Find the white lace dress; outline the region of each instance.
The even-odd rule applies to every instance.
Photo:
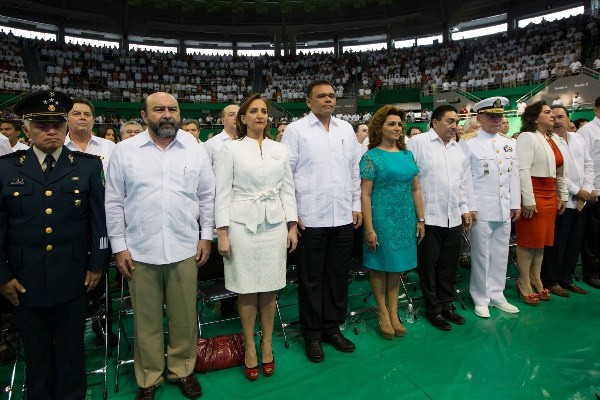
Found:
[[[227,289],[236,293],[253,293],[279,290],[285,286],[287,231],[287,221],[297,221],[296,203],[292,175],[285,146],[277,142],[267,139],[262,141],[262,150],[257,141],[246,137],[241,140],[235,140],[224,143],[219,153],[216,171],[215,219],[217,228],[227,226],[231,245],[231,259],[224,259],[225,285]]]

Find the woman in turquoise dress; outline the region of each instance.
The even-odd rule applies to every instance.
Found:
[[[412,154],[406,147],[402,123],[405,114],[401,109],[391,106],[384,106],[374,115],[369,124],[369,149],[363,156],[360,163],[361,186],[362,192],[361,198],[364,229],[363,261],[365,266],[370,269],[370,281],[374,297],[377,303],[380,334],[387,339],[392,339],[396,336],[403,336],[406,331],[398,316],[398,297],[401,272],[417,267],[417,244],[425,235],[423,207],[419,182],[417,175],[419,171]]]

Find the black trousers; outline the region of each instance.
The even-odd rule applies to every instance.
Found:
[[[418,270],[422,292],[425,302],[426,310],[428,315],[440,314],[442,309],[451,309],[454,298],[454,288],[461,243],[462,229],[461,225],[450,228],[426,225],[425,229],[426,235],[418,247],[417,252]]]
[[[66,303],[51,307],[28,307],[21,305],[15,308],[17,322],[23,345],[27,370],[26,379],[28,398],[38,400],[76,400],[85,399],[87,386],[84,347],[84,340],[85,320],[88,303],[88,297],[84,294]]]
[[[582,253],[582,272],[584,278],[598,277],[600,274],[600,202],[592,204],[588,203],[585,207],[586,211],[585,230]]]
[[[301,234],[296,252],[298,279],[299,314],[302,333],[305,339],[320,339],[323,331],[335,331],[344,322],[347,310],[349,269],[351,258],[353,238],[353,224],[343,226],[319,228],[306,228]]]
[[[586,206],[581,212],[574,209],[566,209],[563,214],[556,216],[554,242],[554,246],[545,246],[541,274],[544,287],[550,287],[557,284],[562,285],[573,284],[573,276],[581,251],[584,232]]]

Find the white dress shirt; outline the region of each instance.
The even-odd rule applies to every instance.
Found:
[[[308,116],[290,124],[286,128],[282,141],[287,147],[291,169],[294,177],[298,214],[304,226],[311,227],[331,227],[347,225],[353,222],[352,211],[360,212],[360,188],[359,165],[361,153],[353,128],[348,122],[331,117],[328,132],[312,111]]]
[[[102,138],[92,135],[86,147],[86,150],[84,151],[77,145],[71,140],[69,134],[67,134],[65,142],[65,146],[72,151],[78,151],[83,152],[88,154],[92,154],[100,157],[102,161],[105,173],[106,174],[109,163],[111,155],[115,147],[115,143],[107,139]]]
[[[218,155],[222,145],[227,141],[231,141],[231,137],[224,130],[217,135],[205,142],[204,147],[207,153],[214,173],[216,173],[216,167],[218,159]]]
[[[266,221],[270,224],[276,224],[285,221],[297,221],[296,198],[295,200],[293,179],[288,159],[287,150],[283,144],[267,139],[263,140],[261,148],[256,140],[246,137],[241,140],[226,141],[220,149],[216,178],[215,223],[217,228],[230,225],[231,220],[245,225],[249,231],[255,233],[258,225],[262,224]]]
[[[588,151],[594,165],[594,170],[595,176],[593,185],[596,192],[600,192],[600,119],[597,115],[592,121],[586,124],[576,132],[583,137]]]
[[[18,141],[17,142],[12,148],[13,151],[24,150],[28,150],[30,147],[25,144]]]
[[[168,264],[181,261],[195,255],[199,238],[199,227],[202,228],[201,239],[212,240],[214,223],[214,176],[204,148],[198,145],[194,138],[185,131],[179,130],[173,142],[164,150],[154,144],[147,130],[117,145],[112,155],[106,181],[106,214],[108,231],[113,253],[129,250],[133,260],[158,265]]]
[[[455,227],[462,223],[461,215],[469,212],[466,175],[468,171],[468,160],[456,141],[452,140],[446,145],[432,128],[427,132],[417,135],[408,142],[407,147],[413,154],[419,170],[419,178],[424,209],[425,224],[442,227]]]
[[[10,145],[10,141],[4,135],[0,134],[0,156],[11,153],[14,151]]]
[[[565,176],[565,180],[569,194],[569,198],[567,202],[567,208],[577,209],[577,193],[582,189],[591,193],[594,188],[593,184],[594,178],[594,164],[585,145],[584,139],[579,135],[572,132],[568,132],[568,143],[560,135],[553,135],[552,138],[560,149],[562,154],[569,166],[568,172],[568,176]]]

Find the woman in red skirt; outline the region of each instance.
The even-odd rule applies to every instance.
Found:
[[[544,288],[540,277],[544,248],[553,244],[555,220],[556,214],[561,214],[565,210],[568,194],[565,179],[567,166],[559,149],[550,136],[554,125],[554,117],[550,107],[543,100],[528,106],[521,117],[522,121],[521,133],[517,140],[517,153],[520,175],[522,202],[521,218],[516,222],[517,240],[516,252],[519,275],[517,289],[527,304],[536,305],[542,300],[550,300],[550,292]]]

